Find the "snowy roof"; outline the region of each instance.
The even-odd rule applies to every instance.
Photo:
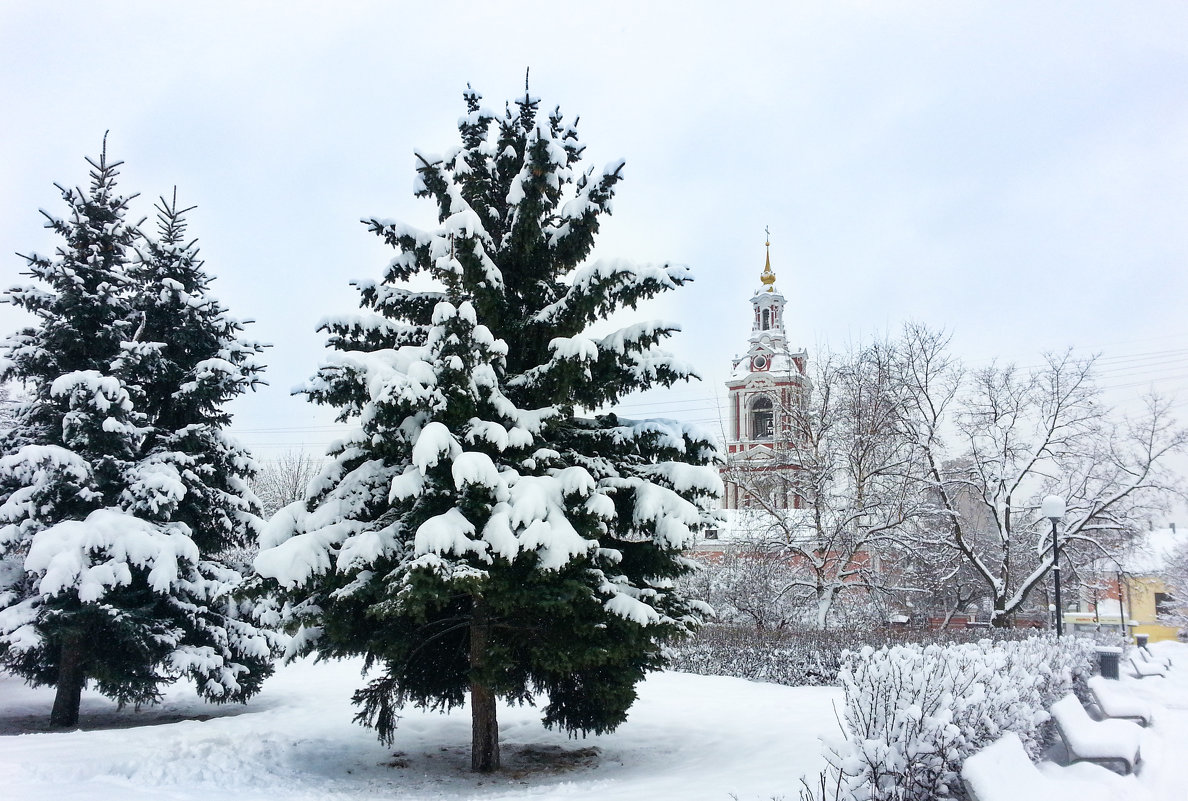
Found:
[[[747,378],[768,376],[774,381],[786,380],[792,375],[799,375],[800,371],[794,362],[795,358],[806,359],[808,354],[804,350],[790,351],[783,345],[777,346],[760,343],[751,346],[744,356],[738,357],[734,363],[728,383],[733,384],[747,380]],[[761,353],[768,359],[770,365],[767,370],[759,371],[752,370],[752,358]]]
[[[1166,565],[1169,558],[1175,550],[1188,544],[1188,533],[1178,532],[1172,528],[1163,528],[1149,531],[1137,538],[1135,544],[1121,559],[1122,567],[1126,572],[1136,574],[1154,574],[1162,571]]]

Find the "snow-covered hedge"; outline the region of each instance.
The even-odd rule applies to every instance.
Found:
[[[828,797],[853,801],[903,801],[963,797],[958,776],[964,758],[1010,731],[1016,733],[1033,756],[1038,756],[1047,735],[1048,707],[1069,691],[1083,692],[1094,663],[1094,643],[1088,639],[1036,636],[1017,641],[991,641],[946,645],[901,645],[876,649],[869,646],[843,655],[838,679],[845,693],[845,738],[826,746],[829,767],[820,785],[829,790]],[[809,798],[821,792],[805,792]]]
[[[1018,640],[1034,636],[1034,631],[1014,629],[952,629],[944,631],[931,631],[896,629],[832,629],[826,630],[800,629],[759,631],[753,628],[715,625],[701,627],[695,636],[672,650],[671,669],[703,675],[722,675],[793,686],[836,685],[844,653],[868,646],[876,648],[904,643],[939,644],[976,641],[981,639]]]
[[[859,633],[850,631],[802,631],[794,633],[759,631],[752,628],[736,628],[724,626],[704,626],[694,637],[671,649],[670,669],[702,675],[729,676],[792,686],[835,684],[842,653],[848,649],[858,648],[870,640],[859,639]]]

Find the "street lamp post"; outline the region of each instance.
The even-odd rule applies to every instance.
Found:
[[[1051,521],[1053,546],[1053,561],[1054,589],[1056,612],[1056,629],[1058,637],[1063,635],[1063,610],[1061,600],[1061,591],[1058,536],[1057,531],[1057,525],[1066,512],[1064,499],[1059,496],[1051,495],[1044,498],[1041,505],[1041,515]]]

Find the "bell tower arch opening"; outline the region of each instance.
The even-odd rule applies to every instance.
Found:
[[[754,440],[771,440],[774,435],[774,408],[771,398],[766,395],[760,395],[751,402],[751,435]]]

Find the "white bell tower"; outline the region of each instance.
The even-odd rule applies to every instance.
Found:
[[[806,374],[807,352],[790,347],[785,328],[786,299],[776,288],[776,277],[771,267],[769,238],[765,265],[760,277],[761,286],[752,297],[753,320],[746,353],[734,359],[730,378],[727,382],[728,395],[726,495],[724,504],[727,509],[747,508],[759,504],[780,508],[798,508],[800,499],[795,490],[795,472],[798,466],[799,414],[807,400],[810,384]]]

